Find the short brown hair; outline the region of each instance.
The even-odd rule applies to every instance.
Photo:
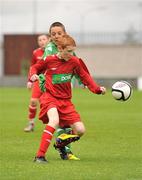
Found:
[[[66,34],[66,35],[63,36],[59,44],[58,44],[61,48],[65,49],[67,46],[71,46],[76,47],[76,44],[74,39],[70,36]]]
[[[62,28],[64,32],[66,32],[65,27],[61,22],[55,22],[51,24],[49,30],[49,35],[51,33],[51,29],[54,27],[61,27]]]

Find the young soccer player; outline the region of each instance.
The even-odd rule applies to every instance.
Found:
[[[64,25],[60,22],[55,22],[52,24],[51,25],[49,29],[49,33],[51,38],[50,44],[49,42],[45,48],[44,55],[43,54],[43,59],[44,59],[48,56],[53,54],[57,54],[58,52],[57,44],[58,42],[63,36],[64,35],[66,34],[66,30]],[[72,78],[72,85],[74,84],[75,78],[78,80],[79,85],[83,85],[80,79],[76,74],[75,77]],[[86,72],[90,74],[88,69],[82,60],[80,58],[80,62]],[[73,52],[73,55],[76,56],[75,52]]]
[[[58,53],[58,49],[56,45],[56,44],[61,37],[66,34],[65,28],[63,24],[59,22],[54,22],[56,23],[51,24],[49,32],[50,36],[51,34],[50,43],[49,40],[49,35],[48,38],[48,42],[46,35],[39,36],[38,39],[38,44],[40,48],[36,49],[33,53],[33,57],[31,65],[35,64],[36,63],[40,60],[42,60],[47,56]],[[34,120],[36,115],[37,107],[37,103],[42,93],[40,89],[43,91],[44,88],[42,88],[42,82],[41,82],[41,86],[39,90],[39,83],[37,82],[35,82],[33,86],[31,82],[28,82],[27,84],[27,88],[31,89],[32,85],[33,87],[32,92],[32,96],[30,101],[29,110],[29,120],[28,127],[27,125],[24,129],[25,132],[31,132],[34,130],[35,124]],[[58,152],[59,151],[60,156],[64,161],[64,159],[75,160],[80,160],[71,152],[71,148],[70,146],[66,146],[66,147],[59,149],[61,148],[57,148]],[[57,133],[56,131],[56,136],[58,136],[63,133],[71,133],[72,129],[70,127],[66,128],[65,127],[63,128],[58,128]],[[44,78],[42,78],[41,81],[44,80]],[[41,77],[43,77],[42,75]]]
[[[29,105],[28,114],[28,124],[24,129],[25,132],[30,132],[34,130],[35,123],[35,119],[37,110],[37,106],[39,98],[40,97],[42,93],[39,87],[39,85],[38,81],[37,81],[33,83],[29,82],[27,83],[27,87],[30,91],[32,88],[32,92]],[[42,34],[38,36],[37,41],[39,48],[35,49],[33,52],[31,63],[31,66],[35,64],[42,59],[44,52],[45,47],[49,41],[50,39],[49,35]]]
[[[39,119],[43,121],[46,125],[45,124],[45,129],[42,136],[40,146],[35,158],[35,162],[47,162],[45,155],[47,151],[51,141],[53,135],[55,130],[59,126],[71,126],[75,135],[69,136],[68,138],[58,137],[58,142],[56,143],[56,147],[63,147],[69,143],[76,140],[84,134],[85,128],[83,123],[80,118],[80,116],[75,109],[75,108],[71,101],[71,79],[75,73],[80,77],[84,85],[86,85],[89,89],[91,91],[96,94],[105,94],[106,90],[105,88],[100,86],[96,84],[89,74],[85,71],[80,63],[80,60],[76,57],[72,55],[74,50],[76,46],[75,41],[70,36],[66,35],[58,42],[59,53],[57,55],[46,57],[45,61],[41,61],[33,66],[30,71],[30,80],[35,81],[39,78],[37,74],[42,70],[46,71],[46,82],[45,86],[47,91],[41,96],[40,101],[40,112]]]
[[[49,32],[51,40],[47,45],[44,52],[43,59],[46,59],[47,56],[54,54],[58,54],[59,51],[58,50],[57,45],[58,43],[66,33],[65,26],[60,22],[55,22],[53,23],[52,23],[49,29]],[[79,158],[78,158],[73,154],[71,150],[71,146],[69,144],[68,146],[61,148],[57,148],[57,149],[59,152],[60,156],[63,160],[67,159],[72,160],[79,160]],[[72,129],[69,127],[62,127],[64,128],[59,127],[56,132],[55,136],[57,137],[63,133],[68,133],[66,134],[72,133]],[[80,60],[82,63],[83,67],[87,69],[88,70],[87,68],[81,59]],[[74,51],[73,54],[75,55]]]

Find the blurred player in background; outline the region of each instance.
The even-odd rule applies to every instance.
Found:
[[[64,35],[58,42],[58,47],[59,51],[57,55],[46,57],[45,61],[41,61],[33,66],[30,70],[30,81],[35,81],[40,78],[37,74],[42,70],[45,70],[46,81],[45,85],[46,91],[40,98],[40,113],[39,118],[46,124],[45,129],[42,136],[40,146],[35,158],[35,162],[47,162],[45,155],[47,151],[51,141],[53,135],[55,130],[59,124],[61,127],[68,126],[72,126],[74,135],[70,135],[67,139],[65,135],[58,136],[58,141],[56,141],[56,147],[61,148],[70,143],[79,139],[85,132],[85,128],[83,123],[80,118],[80,115],[76,111],[74,106],[71,101],[71,79],[75,73],[80,77],[82,81],[89,89],[91,91],[96,94],[105,94],[106,89],[97,85],[88,73],[84,69],[81,64],[79,59],[77,57],[73,56],[73,52],[76,46],[75,40],[68,35]]]
[[[27,84],[27,88],[30,90],[32,90],[32,92],[29,105],[28,114],[28,124],[24,129],[25,132],[30,132],[34,130],[35,123],[35,119],[36,115],[38,102],[40,97],[42,93],[42,91],[40,90],[38,81],[37,81],[33,83],[32,82],[28,82]],[[49,35],[44,34],[40,34],[42,35],[39,35],[37,39],[37,43],[39,47],[40,48],[35,49],[33,52],[31,63],[31,66],[35,64],[42,59],[44,52],[45,46],[46,46],[48,42],[49,44],[50,39]],[[42,71],[41,73],[43,73]]]

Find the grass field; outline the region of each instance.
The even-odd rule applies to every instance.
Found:
[[[119,102],[113,99],[109,91],[105,96],[94,95],[86,90],[75,89],[73,95],[73,101],[76,105],[76,109],[80,112],[82,118],[86,126],[86,133],[81,140],[72,144],[72,151],[82,160],[78,161],[62,161],[53,147],[53,140],[46,157],[50,162],[47,164],[37,164],[32,161],[38,148],[42,131],[44,127],[40,121],[36,120],[36,130],[32,133],[26,133],[22,131],[27,122],[27,107],[30,95],[28,91],[24,88],[1,88],[0,91],[0,180],[66,180],[64,179],[73,180],[142,180],[142,92],[134,91],[130,100],[126,102]]]

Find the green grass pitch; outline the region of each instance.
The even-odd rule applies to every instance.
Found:
[[[91,94],[88,90],[74,89],[73,94],[73,101],[85,124],[86,128],[86,134],[78,142],[72,143],[72,151],[82,160],[78,161],[64,161],[60,159],[58,154],[53,147],[53,141],[46,156],[49,161],[49,164],[37,164],[32,161],[38,148],[42,131],[44,126],[40,121],[36,119],[36,130],[32,133],[25,133],[23,130],[27,122],[27,113],[30,94],[26,88],[0,88],[0,179],[3,180],[79,180],[142,180],[142,92],[135,90],[130,100],[126,102],[120,102],[113,99],[109,90],[105,96]]]

